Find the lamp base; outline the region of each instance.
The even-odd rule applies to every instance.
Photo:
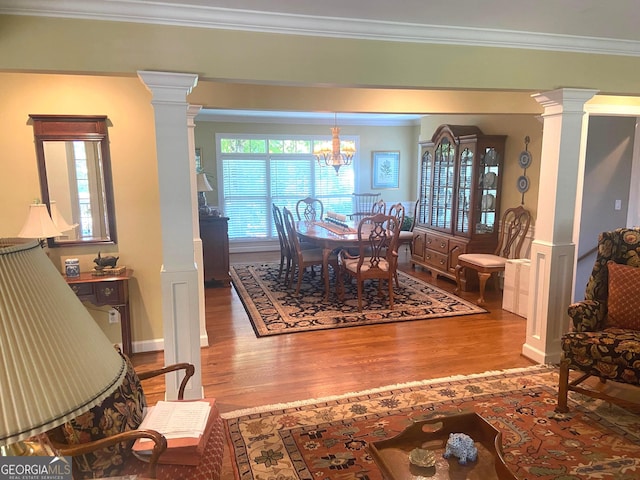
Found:
[[[6,445],[0,446],[0,456],[55,456],[55,453],[49,444],[39,440],[29,440],[27,441],[21,441]]]

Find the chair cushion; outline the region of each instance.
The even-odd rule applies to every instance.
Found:
[[[402,242],[411,241],[413,238],[413,232],[409,231],[400,231],[399,233],[399,237],[398,237],[401,243]]]
[[[616,263],[612,261],[607,262],[608,274],[608,288],[609,292],[607,305],[608,309],[605,324],[608,327],[613,327],[640,330],[640,295],[637,294],[640,287],[640,268]]]
[[[493,254],[471,253],[473,254],[463,254],[458,256],[458,261],[476,265],[487,268],[495,268],[504,267],[506,263],[507,259]]]
[[[357,273],[358,269],[358,257],[353,259],[346,259],[344,262],[344,267],[348,270]],[[366,272],[372,268],[371,261],[371,257],[365,257],[362,265],[360,269],[361,272]],[[386,259],[381,258],[378,265],[379,269],[385,272],[389,271],[389,265]]]
[[[580,370],[586,373],[607,379],[636,385],[640,385],[640,331],[615,328],[607,328],[607,329],[594,332],[570,332],[563,335],[561,344],[564,356],[570,363],[570,368]]]
[[[137,429],[143,418],[143,410],[146,406],[146,400],[138,377],[129,359],[123,355],[127,364],[127,372],[122,384],[108,397],[99,405],[63,425],[62,429],[67,444],[79,444],[104,438],[125,431]],[[120,443],[88,454],[74,457],[74,470],[83,478],[109,477],[118,475],[126,458],[131,454],[131,444]]]

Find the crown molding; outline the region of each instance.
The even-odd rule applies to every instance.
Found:
[[[203,6],[175,4],[135,0],[66,0],[62,3],[49,0],[3,0],[0,9],[0,14],[39,16],[112,21],[233,30],[312,36],[403,42],[527,49],[628,56],[640,56],[640,42],[629,40],[506,30],[378,21],[359,19],[277,13]]]

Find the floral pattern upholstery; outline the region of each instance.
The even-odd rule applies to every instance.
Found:
[[[146,406],[146,400],[138,377],[129,359],[121,353],[127,362],[127,372],[122,384],[108,397],[99,405],[63,425],[61,429],[67,444],[78,444],[105,438],[125,431],[137,429],[143,418],[143,410]],[[108,477],[118,475],[124,463],[131,454],[131,444],[121,443],[83,455],[73,457],[73,469],[78,478]]]
[[[640,228],[629,229],[622,228],[600,234],[596,262],[586,288],[585,300],[569,306],[568,311],[573,323],[573,331],[564,335],[562,339],[563,361],[568,363],[568,368],[606,379],[632,384],[640,385],[640,330],[607,327],[607,307],[609,283],[607,262],[611,261],[640,268]]]

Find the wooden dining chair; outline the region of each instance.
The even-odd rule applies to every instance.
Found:
[[[291,265],[291,253],[289,244],[283,221],[282,213],[278,205],[272,204],[272,212],[280,246],[280,263],[278,277],[279,280],[282,275],[283,271],[285,271],[285,285],[288,281]]]
[[[494,274],[505,270],[506,261],[511,258],[519,258],[522,246],[529,228],[531,220],[531,213],[521,205],[514,208],[510,208],[505,211],[501,220],[501,232],[498,245],[493,254],[481,253],[474,253],[462,254],[458,256],[455,270],[456,280],[456,287],[453,293],[458,293],[461,289],[460,277],[463,269],[468,268],[477,271],[479,279],[479,297],[477,301],[479,305],[485,304],[484,293],[487,280]]]
[[[348,216],[353,220],[358,221],[363,218],[367,216],[371,215],[372,205],[377,201],[381,194],[379,193],[353,193],[352,195],[354,203],[354,209],[353,213]]]
[[[322,249],[316,248],[302,249],[295,226],[295,221],[292,212],[284,206],[283,208],[284,223],[287,234],[291,255],[291,267],[289,279],[289,288],[292,288],[294,273],[297,272],[297,284],[295,294],[299,294],[305,269],[311,267],[318,265],[322,267],[323,261],[323,254]],[[329,263],[337,273],[337,257],[333,252],[329,258]],[[322,275],[328,275],[328,272],[322,271]]]
[[[344,292],[343,275],[347,275],[357,281],[358,310],[362,313],[362,293],[364,281],[370,279],[378,279],[378,294],[382,297],[382,282],[386,279],[388,286],[389,310],[393,309],[394,301],[393,282],[397,269],[397,252],[398,234],[400,226],[396,217],[382,213],[363,218],[358,224],[358,256],[353,256],[343,249],[338,256],[338,264],[340,269],[338,277],[338,294],[340,298],[344,299]]]
[[[316,198],[308,197],[300,200],[296,203],[296,213],[299,220],[306,220],[311,221],[322,220],[324,216],[324,207],[322,201]]]
[[[385,214],[386,214],[386,203],[383,199],[379,199],[372,205],[371,210],[371,215],[380,214],[378,213]]]
[[[398,249],[401,245],[412,242],[413,234],[414,233],[401,230],[404,223],[405,215],[405,209],[403,204],[399,202],[393,205],[389,209],[389,215],[395,217],[400,225],[398,235],[397,243]],[[399,287],[399,282],[398,277],[396,271],[395,278],[396,286]],[[409,234],[407,238],[407,234]]]

